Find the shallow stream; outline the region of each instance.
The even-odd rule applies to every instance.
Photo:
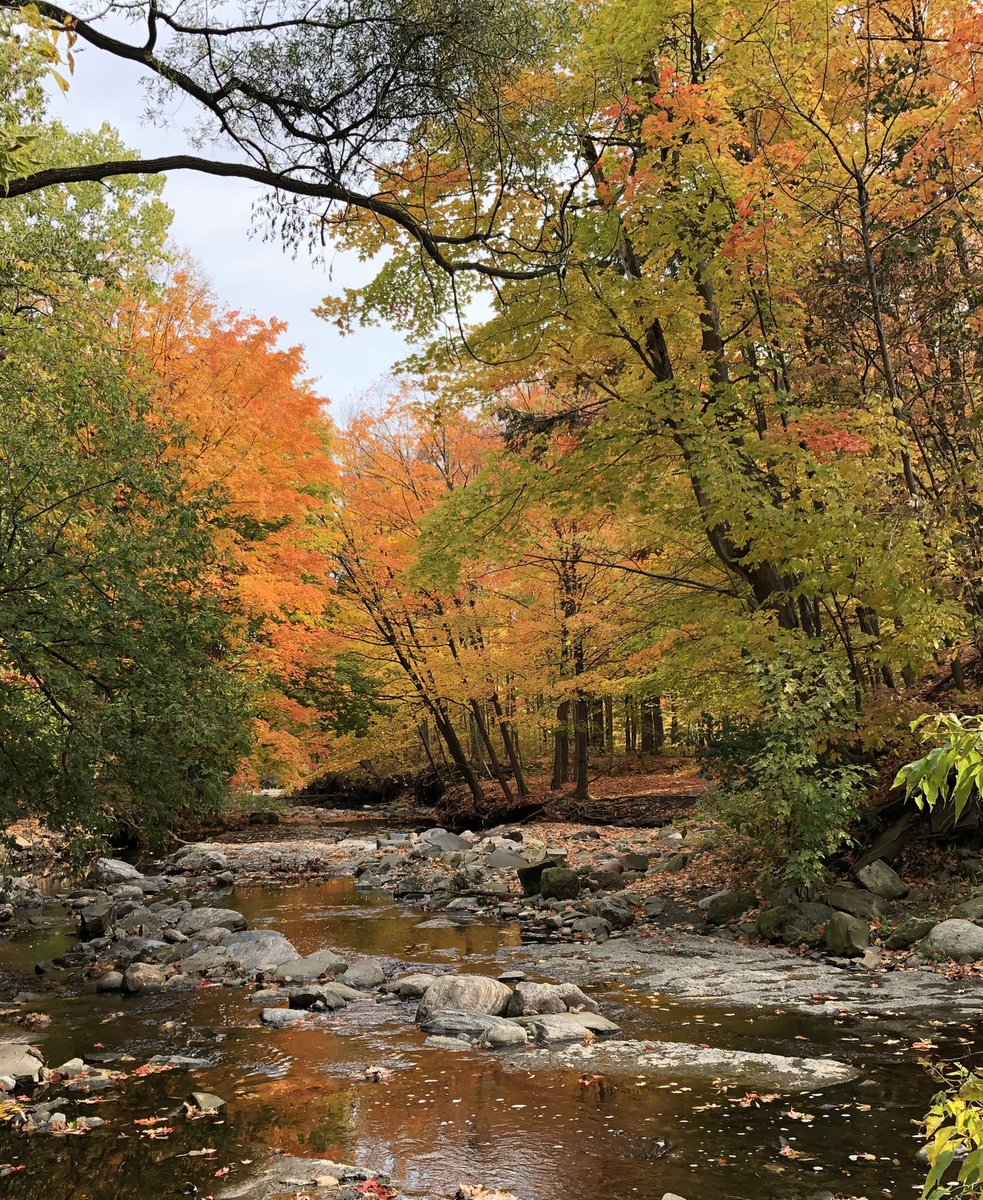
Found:
[[[666,1191],[694,1200],[811,1200],[819,1196],[914,1197],[921,1187],[915,1126],[934,1092],[912,1043],[928,1034],[951,1057],[966,1053],[966,1028],[921,1028],[887,1018],[853,1018],[847,1023],[778,1012],[698,1009],[631,989],[631,979],[593,993],[627,1037],[688,1042],[790,1055],[834,1056],[862,1067],[857,1083],[807,1095],[772,1098],[689,1078],[582,1077],[576,1069],[534,1074],[509,1068],[492,1054],[429,1048],[412,1023],[413,1003],[368,997],[331,1016],[329,1028],[271,1030],[263,1027],[247,990],[214,986],[148,996],[45,994],[36,1005],[54,1019],[33,1037],[52,1066],[78,1055],[101,1055],[117,1069],[135,1068],[157,1053],[207,1057],[209,1068],[138,1076],[68,1112],[103,1117],[108,1124],[83,1136],[33,1137],[0,1132],[0,1163],[24,1168],[0,1180],[0,1194],[34,1200],[150,1200],[173,1195],[217,1196],[246,1183],[275,1152],[332,1158],[389,1172],[405,1197],[450,1197],[461,1182],[500,1186],[524,1200],[660,1200]],[[488,923],[463,924],[400,907],[385,894],[356,892],[348,879],[294,888],[239,890],[231,898],[253,927],[274,927],[306,954],[323,947],[398,963],[497,975],[504,967],[521,967],[533,977],[551,977],[548,948],[521,945],[518,927]],[[60,933],[41,932],[0,942],[0,985],[5,995],[34,984],[33,962],[57,954],[70,941]],[[228,1101],[220,1116],[188,1120],[180,1105],[192,1090],[212,1091]],[[367,1067],[391,1071],[381,1083],[362,1079]],[[17,1036],[24,1030],[10,1025],[0,1035]]]

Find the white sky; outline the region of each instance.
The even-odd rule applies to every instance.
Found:
[[[394,364],[408,350],[405,341],[391,328],[372,327],[343,338],[331,325],[313,316],[312,309],[323,297],[368,280],[372,268],[349,255],[328,253],[325,263],[313,263],[301,251],[295,260],[278,245],[251,233],[251,203],[265,190],[249,182],[178,172],[168,178],[164,198],[174,211],[172,237],[177,245],[188,252],[211,283],[219,301],[230,308],[287,321],[289,328],[283,343],[303,346],[310,373],[329,402],[335,420],[342,423],[362,406],[364,394],[379,391]],[[193,103],[185,100],[166,129],[147,124],[143,119],[145,104],[138,67],[80,45],[76,53],[76,69],[67,95],[53,88],[49,112],[73,129],[97,128],[106,120],[118,129],[127,145],[149,156],[167,153],[194,153],[183,133],[195,116]]]

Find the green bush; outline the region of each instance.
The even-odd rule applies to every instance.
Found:
[[[857,728],[852,685],[837,663],[812,644],[803,653],[787,653],[773,662],[752,662],[749,668],[762,700],[756,720],[716,730],[699,756],[704,771],[713,779],[720,816],[739,833],[753,837],[791,886],[807,890],[824,881],[827,859],[849,842],[849,828],[862,800],[869,768],[847,760],[847,738]]]

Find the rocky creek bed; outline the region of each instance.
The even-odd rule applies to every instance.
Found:
[[[86,885],[39,896],[27,885],[8,887],[9,921],[1,944],[0,1169],[16,1195],[54,1200],[164,1196],[450,1197],[481,1185],[532,1200],[561,1195],[729,1200],[915,1195],[923,1172],[915,1129],[934,1088],[918,1061],[927,1054],[963,1058],[974,1049],[982,985],[925,971],[873,971],[860,958],[826,951],[807,958],[735,940],[732,925],[712,936],[683,937],[644,922],[659,906],[630,889],[661,861],[648,847],[573,866],[571,852],[513,830],[470,839],[433,831],[267,839],[191,846],[147,874],[114,859],[97,862]],[[660,831],[666,861],[682,851]]]

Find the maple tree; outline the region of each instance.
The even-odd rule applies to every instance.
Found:
[[[180,270],[165,294],[146,306],[137,319],[142,349],[155,381],[155,410],[185,432],[175,452],[191,494],[217,497],[208,517],[224,566],[220,582],[245,623],[237,648],[242,668],[252,677],[256,727],[256,749],[240,771],[240,782],[255,785],[268,776],[289,787],[309,776],[330,740],[323,710],[306,694],[311,677],[330,671],[332,635],[326,619],[331,599],[329,580],[334,468],[329,450],[330,428],[324,400],[305,379],[301,349],[278,347],[285,325],[221,311],[202,283]]]

